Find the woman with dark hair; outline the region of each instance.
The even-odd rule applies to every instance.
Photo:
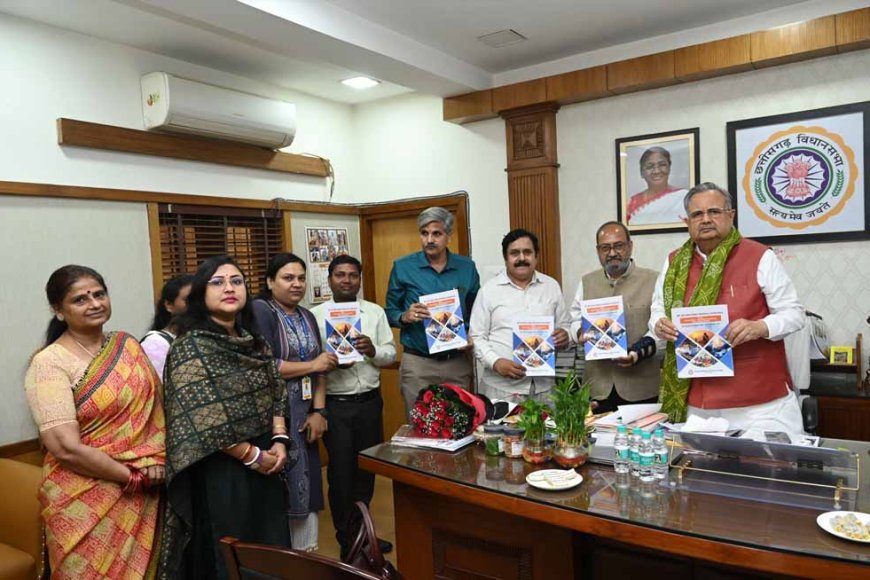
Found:
[[[159,397],[159,380],[137,340],[124,332],[103,332],[112,311],[105,280],[94,269],[70,264],[55,271],[48,280],[45,292],[54,314],[48,326],[44,348],[32,357],[25,381],[28,402],[47,452],[44,461],[44,478],[38,494],[43,507],[48,555],[53,578],[152,578],[156,571],[159,486],[163,483],[165,458],[163,406]]]
[[[685,211],[683,205],[683,199],[688,190],[683,187],[675,187],[669,183],[671,168],[671,154],[666,148],[659,146],[654,146],[645,150],[641,156],[639,164],[641,177],[648,184],[646,189],[631,196],[626,213],[626,224],[631,225],[668,224],[678,222],[685,217]]]
[[[287,431],[284,413],[286,402],[283,382],[278,376],[268,344],[256,333],[245,277],[232,257],[224,256],[205,260],[194,275],[186,312],[177,318],[178,338],[173,342],[166,362],[164,392],[167,414],[167,504],[160,562],[162,578],[226,578],[228,573],[219,550],[219,538],[229,535],[248,542],[287,546],[291,544],[284,514],[284,492],[278,475],[286,463],[295,464],[296,453]]]
[[[280,253],[273,258],[267,270],[264,290],[259,299],[253,303],[258,325],[265,339],[270,342],[280,375],[285,380],[290,416],[290,434],[301,451],[297,465],[285,468],[288,497],[288,516],[293,548],[304,550],[316,550],[318,543],[318,512],[324,508],[320,463],[317,441],[327,429],[325,374],[337,366],[337,356],[322,351],[318,327],[314,314],[299,305],[306,293],[306,265],[302,259],[292,253]]]
[[[178,333],[172,323],[172,317],[185,312],[187,305],[187,296],[194,276],[186,274],[172,278],[164,284],[160,297],[156,304],[154,318],[150,330],[141,341],[142,346],[158,374],[162,379],[165,362],[170,346]]]

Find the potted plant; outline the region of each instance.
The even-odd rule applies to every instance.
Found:
[[[586,420],[590,405],[590,383],[580,384],[572,370],[566,377],[556,383],[550,397],[553,404],[553,410],[551,414],[556,426],[557,439],[552,458],[560,465],[569,468],[573,468],[585,463],[589,453],[588,433],[586,424]]]
[[[550,459],[550,452],[545,443],[545,421],[551,410],[545,403],[529,398],[522,403],[522,410],[517,424],[525,430],[524,434],[525,444],[523,450],[523,457],[527,462],[535,464],[544,463]]]

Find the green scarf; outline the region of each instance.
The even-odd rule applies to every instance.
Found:
[[[728,235],[708,256],[692,295],[687,304],[682,302],[686,292],[689,272],[695,249],[694,243],[690,238],[674,255],[666,274],[663,287],[663,299],[666,317],[670,319],[673,308],[687,306],[702,306],[715,304],[721,287],[726,261],[731,251],[742,238],[737,229],[732,227]],[[687,417],[687,402],[691,379],[678,379],[674,342],[668,342],[665,357],[659,396],[663,412],[667,413],[671,422],[684,422]]]

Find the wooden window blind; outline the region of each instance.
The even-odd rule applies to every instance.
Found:
[[[158,204],[160,237],[162,282],[184,273],[193,273],[202,261],[213,256],[228,255],[234,257],[248,279],[250,289],[255,296],[262,288],[267,267],[273,256],[285,250],[281,212],[276,210],[259,210],[171,204]]]

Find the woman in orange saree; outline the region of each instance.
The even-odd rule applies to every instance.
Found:
[[[104,334],[102,327],[112,313],[104,279],[95,271],[81,266],[66,266],[53,273],[45,289],[55,314],[47,332],[46,346],[32,358],[25,382],[28,400],[45,447],[44,477],[39,493],[46,530],[46,543],[53,578],[151,578],[156,573],[158,516],[165,459],[164,418],[158,378],[135,338],[122,332]]]

